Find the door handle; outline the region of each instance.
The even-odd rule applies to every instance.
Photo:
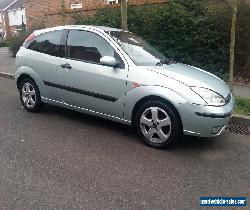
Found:
[[[64,69],[72,69],[72,66],[70,64],[66,63],[67,64],[61,64],[60,66]]]

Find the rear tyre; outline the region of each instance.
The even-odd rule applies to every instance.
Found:
[[[156,148],[164,148],[177,141],[181,133],[181,123],[177,114],[166,104],[162,102],[158,101],[149,101],[142,105],[139,109],[136,115],[135,122],[135,126],[138,134],[145,143],[150,146]]]
[[[19,93],[20,91],[20,99],[23,106],[27,111],[32,112],[38,112],[42,109],[43,105],[42,101],[41,100],[40,92],[35,82],[32,80],[28,78],[27,79],[23,79],[20,84]]]

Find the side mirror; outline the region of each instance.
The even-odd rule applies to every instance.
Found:
[[[116,68],[119,67],[119,63],[114,57],[108,56],[103,56],[100,60],[100,62],[102,65],[109,66]]]

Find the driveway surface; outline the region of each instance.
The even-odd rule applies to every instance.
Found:
[[[235,84],[233,87],[234,94],[239,97],[250,99],[250,84]]]
[[[18,97],[14,81],[0,78],[0,209],[23,209],[27,210],[42,209],[159,209],[179,210],[188,209],[210,209],[203,207],[199,207],[199,196],[249,196],[250,164],[250,136],[238,135],[226,132],[223,136],[216,139],[202,139],[190,137],[184,137],[174,146],[166,150],[158,150],[147,147],[138,139],[131,128],[105,120],[50,106],[46,106],[42,112],[37,114],[31,114],[22,109]],[[232,209],[229,207],[221,209]]]

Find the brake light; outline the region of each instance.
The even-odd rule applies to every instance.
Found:
[[[26,42],[33,40],[35,37],[34,31],[25,41]]]

